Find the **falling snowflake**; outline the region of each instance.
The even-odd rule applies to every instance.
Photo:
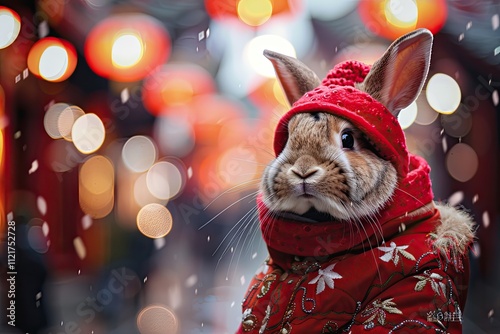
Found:
[[[490,222],[489,215],[487,211],[484,211],[482,215],[482,219],[483,225],[485,228],[488,228],[490,224]]]
[[[125,88],[121,91],[120,96],[122,105],[123,104],[124,104],[129,100],[130,96],[128,88]]]
[[[49,25],[47,21],[45,20],[41,22],[38,27],[38,37],[41,38],[46,37],[49,33]]]
[[[198,33],[198,41],[200,41],[204,39],[205,37],[205,31],[202,31]]]
[[[443,137],[442,140],[442,148],[444,153],[446,153],[448,149],[448,145],[447,142],[446,137]]]
[[[427,284],[430,283],[432,289],[438,296],[441,295],[446,296],[446,284],[441,281],[445,278],[437,273],[430,273],[425,271],[424,276],[420,275],[413,276],[419,280],[414,287],[415,291],[422,291]]]
[[[44,221],[42,225],[42,231],[44,236],[47,237],[49,233],[49,227],[48,223]]]
[[[402,311],[396,307],[396,303],[392,301],[395,298],[390,298],[381,302],[380,299],[375,300],[370,307],[366,308],[360,315],[364,317],[370,317],[362,323],[366,324],[372,322],[376,318],[380,325],[385,325],[386,313],[397,314],[402,314]]]
[[[32,163],[31,167],[28,172],[30,174],[34,173],[38,168],[39,166],[37,159],[36,161],[35,159]]]
[[[334,289],[334,279],[341,279],[342,277],[341,275],[336,272],[333,271],[333,269],[337,263],[335,263],[331,265],[324,269],[319,269],[318,274],[318,276],[311,280],[308,284],[317,284],[316,291],[317,296],[319,294],[325,290],[325,285],[327,285],[330,289]]]
[[[496,15],[493,15],[491,19],[492,25],[492,30],[494,30],[498,29],[498,28],[500,24],[500,19],[498,14],[494,14]]]
[[[47,204],[45,200],[42,196],[38,196],[37,199],[37,207],[40,212],[43,216],[47,213]]]
[[[496,91],[493,91],[492,95],[492,99],[494,106],[497,106],[499,103],[499,95],[498,90],[494,90]]]
[[[193,274],[187,278],[185,282],[185,286],[189,288],[194,286],[197,283],[198,279],[197,275]]]
[[[90,215],[86,214],[87,215],[83,216],[81,220],[82,226],[83,229],[86,230],[92,225],[93,221]]]
[[[451,206],[455,206],[459,204],[463,201],[464,197],[464,192],[462,191],[456,191],[458,192],[454,192],[448,199],[448,204]]]
[[[495,48],[494,51],[494,56],[497,56],[500,52],[500,46],[499,46]]]
[[[410,253],[405,250],[409,247],[408,245],[398,246],[393,242],[391,242],[389,247],[383,246],[378,247],[378,249],[385,253],[384,255],[380,256],[380,259],[385,262],[387,262],[392,261],[396,266],[399,262],[399,258],[400,259],[399,255],[401,255],[406,258],[406,259],[415,261],[415,257]]]
[[[479,195],[478,194],[474,195],[474,196],[472,200],[472,202],[473,204],[477,202],[479,198]]]

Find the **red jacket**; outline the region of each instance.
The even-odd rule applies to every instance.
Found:
[[[270,255],[267,261],[254,277],[244,298],[242,322],[237,333],[361,333],[461,333],[461,323],[467,290],[469,270],[467,255],[472,236],[470,218],[450,207],[437,207],[433,204],[428,177],[429,168],[423,159],[412,156],[409,176],[401,184],[402,191],[378,216],[364,222],[363,229],[343,222],[309,223],[278,217],[270,217],[269,211],[258,198],[258,204],[261,227]]]

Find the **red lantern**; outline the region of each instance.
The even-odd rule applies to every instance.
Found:
[[[95,73],[103,77],[120,82],[130,82],[142,79],[150,72],[165,61],[170,53],[171,43],[168,33],[158,20],[145,14],[119,14],[101,21],[88,35],[85,45],[85,56],[89,65]]]

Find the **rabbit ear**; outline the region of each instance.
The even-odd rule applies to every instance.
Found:
[[[269,50],[264,50],[264,56],[269,59],[272,63],[276,72],[279,81],[287,97],[290,106],[307,92],[312,90],[322,83],[315,73],[304,64],[297,59]]]
[[[365,91],[384,105],[396,118],[401,109],[405,108],[417,98],[425,82],[429,69],[433,37],[430,31],[426,29],[418,29],[403,36],[394,41],[382,57],[374,63],[370,71],[363,82],[358,89]]]

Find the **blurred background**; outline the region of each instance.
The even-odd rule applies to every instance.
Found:
[[[273,158],[272,143],[274,126],[288,107],[269,63],[261,54],[267,48],[299,58],[322,77],[337,63],[350,58],[372,64],[396,37],[421,26],[436,34],[428,82],[418,100],[402,112],[399,120],[406,133],[409,150],[426,158],[431,165],[435,199],[468,209],[478,224],[477,239],[471,251],[471,281],[464,319],[464,333],[500,333],[499,165],[500,5],[497,0],[340,0],[73,0],[1,1],[0,15],[0,225],[2,248],[1,333],[233,333],[241,320],[241,301],[250,279],[267,255],[255,217],[255,197],[262,169]],[[15,257],[8,245],[15,225]],[[14,323],[9,305],[15,300]]]

